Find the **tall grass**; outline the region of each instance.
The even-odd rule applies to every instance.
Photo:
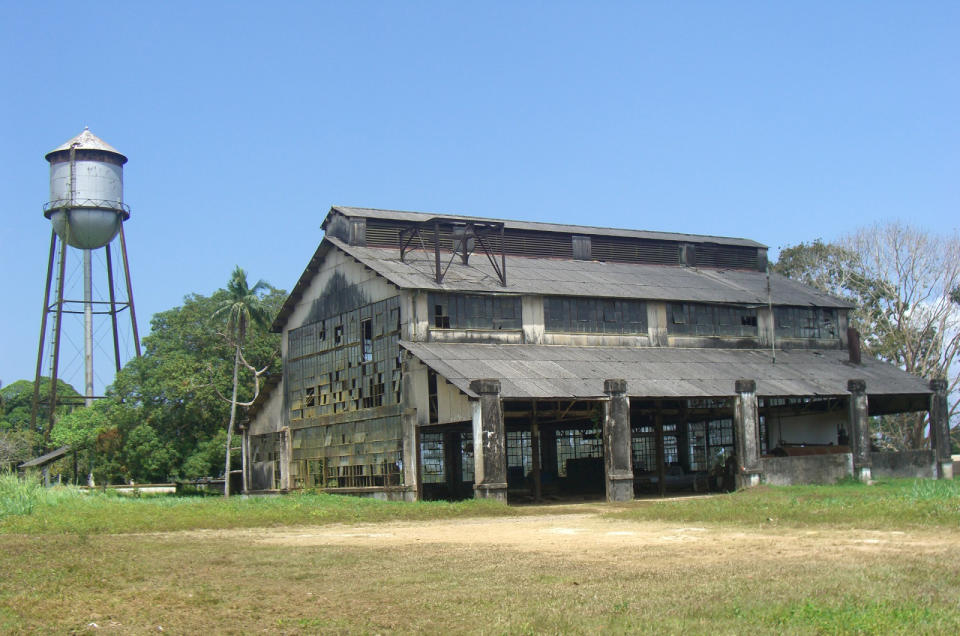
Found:
[[[50,488],[43,487],[38,480],[29,478],[23,479],[14,474],[8,472],[0,474],[0,522],[8,517],[16,515],[29,515],[40,505],[56,505],[69,499],[79,498],[83,495],[80,490],[72,487],[57,486]]]

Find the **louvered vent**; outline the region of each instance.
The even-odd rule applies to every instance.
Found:
[[[372,219],[367,219],[366,230],[366,245],[373,247],[399,247],[399,227],[395,224]]]
[[[755,248],[733,246],[707,245],[701,244],[696,247],[697,266],[702,267],[708,267],[732,269],[758,269],[757,251]]]
[[[560,258],[573,259],[572,241],[570,235],[514,230],[508,230],[504,237],[504,250],[505,254],[531,257]],[[500,251],[500,235],[495,235],[490,238],[490,246],[493,251]]]
[[[508,230],[505,237],[505,254],[522,256],[569,258],[573,256],[570,235]],[[413,225],[393,223],[368,218],[366,230],[366,245],[373,247],[400,247],[399,231]],[[452,250],[454,243],[452,232],[447,229],[440,229],[440,246],[442,250]],[[428,223],[420,231],[424,247],[430,251],[433,247],[433,229]],[[500,252],[501,240],[499,234],[488,235],[484,240],[488,248],[495,252]],[[414,249],[421,248],[420,239],[415,238],[410,246]]]
[[[604,261],[641,263],[671,265],[678,265],[680,261],[680,245],[673,242],[664,242],[603,236],[592,236],[592,259]]]
[[[668,265],[677,265],[681,263],[680,253],[681,244],[670,241],[659,241],[595,235],[590,237],[592,259],[603,261]],[[520,230],[507,230],[504,239],[505,254],[531,257],[572,259],[574,255],[571,234]],[[740,269],[757,269],[759,265],[757,248],[710,244],[696,244],[696,267]],[[414,224],[376,219],[366,219],[366,245],[373,247],[400,247],[399,231]],[[429,224],[421,228],[422,244],[428,251],[433,249],[433,228]],[[441,229],[440,244],[442,250],[453,250],[454,239],[449,229]],[[499,234],[493,234],[485,239],[488,249],[499,253],[501,240]],[[416,238],[409,247],[413,249],[421,248],[421,240]]]

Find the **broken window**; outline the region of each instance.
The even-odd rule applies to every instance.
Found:
[[[468,294],[447,294],[431,293],[428,298],[428,303],[433,309],[433,327],[441,329],[521,329],[520,297],[516,296],[507,296]]]
[[[434,310],[434,327],[439,328],[450,328],[450,320],[447,307],[445,302],[433,302]]]
[[[361,321],[361,351],[360,360],[365,363],[373,360],[373,340],[372,319],[366,319]]]
[[[644,301],[620,299],[605,299],[549,296],[544,298],[544,313],[545,327],[548,332],[621,334],[647,334],[646,305]]]
[[[833,339],[838,338],[837,313],[836,309],[809,307],[787,307],[779,306],[774,308],[775,326],[777,338],[790,338]]]
[[[558,430],[556,436],[558,471],[561,477],[569,477],[571,471],[576,474],[578,470],[590,470],[583,465],[589,465],[593,461],[602,461],[603,454],[602,433],[597,427],[580,430]]]
[[[705,421],[687,423],[690,463],[690,471],[706,471],[722,467],[727,457],[733,453],[733,423],[731,418],[725,418]]]
[[[446,478],[444,462],[444,442],[442,433],[425,433],[420,433],[420,455],[421,479],[422,483],[443,483]]]
[[[756,308],[731,305],[719,305],[699,303],[668,303],[668,315],[672,318],[668,323],[668,333],[681,335],[749,337],[758,335]]]

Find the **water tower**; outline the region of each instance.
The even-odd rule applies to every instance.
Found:
[[[31,419],[35,427],[39,404],[49,404],[50,420],[44,427],[44,443],[48,443],[57,403],[57,381],[64,335],[63,315],[82,314],[83,334],[84,404],[89,406],[96,397],[94,387],[95,320],[108,320],[111,327],[115,370],[121,369],[120,322],[124,310],[129,316],[135,354],[141,356],[123,225],[130,215],[129,207],[123,203],[123,167],[128,158],[84,128],[82,133],[45,155],[50,165],[50,199],[43,209],[44,215],[52,224]],[[78,254],[82,261],[82,298],[65,297],[69,276],[67,265],[71,253],[75,262]],[[50,394],[40,396],[40,381],[43,370],[45,341],[50,338]],[[118,235],[123,287],[115,271],[111,242]],[[102,249],[103,261],[96,253]]]

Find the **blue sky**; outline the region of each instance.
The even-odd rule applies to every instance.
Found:
[[[322,236],[318,226],[330,205],[337,204],[746,237],[776,248],[822,237],[829,240],[874,221],[904,219],[936,233],[956,230],[960,183],[960,3],[812,2],[164,2],[0,2],[0,119],[5,129],[0,171],[5,189],[0,254],[5,290],[0,322],[0,381],[33,377],[50,228],[40,211],[48,196],[46,152],[88,127],[127,156],[125,197],[133,212],[126,229],[140,329],[147,332],[151,314],[176,306],[190,292],[208,294],[225,284],[235,263],[278,287],[290,290]]]

